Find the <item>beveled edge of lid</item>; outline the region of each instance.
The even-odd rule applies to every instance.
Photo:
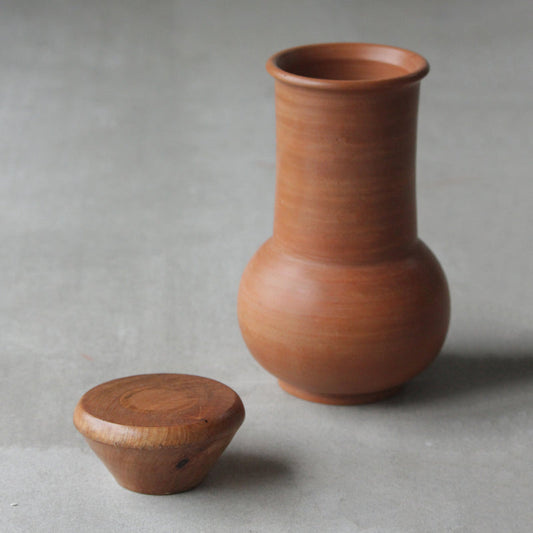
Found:
[[[243,423],[245,416],[245,410],[241,398],[233,389],[218,381],[200,376],[185,374],[174,374],[177,375],[198,378],[216,383],[231,391],[235,396],[235,400],[232,406],[224,412],[222,417],[209,420],[202,419],[196,422],[185,424],[162,426],[140,426],[124,425],[108,421],[94,416],[83,408],[83,399],[90,393],[102,385],[123,379],[144,376],[156,376],[162,374],[141,374],[104,382],[88,390],[80,399],[75,408],[73,416],[73,423],[77,430],[87,439],[122,448],[150,449],[212,442],[229,436],[235,433]]]
[[[333,43],[320,43],[293,47],[280,51],[273,55],[267,60],[266,69],[275,79],[292,85],[310,88],[337,90],[368,90],[394,87],[416,82],[426,76],[430,69],[428,61],[421,55],[412,51],[394,46],[372,43],[350,42],[337,42]],[[385,63],[407,70],[404,75],[381,78],[356,80],[350,79],[332,79],[308,77],[287,71],[280,66],[280,62],[291,55],[317,53],[323,54],[328,52],[332,53],[332,57],[341,52],[349,52],[355,58]]]

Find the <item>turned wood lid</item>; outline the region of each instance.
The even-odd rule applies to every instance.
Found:
[[[99,442],[120,447],[137,448],[171,447],[216,440],[236,431],[244,419],[244,409],[241,399],[232,389],[217,381],[199,376],[180,374],[148,374],[120,378],[98,385],[83,395],[76,407],[74,414],[74,424],[85,437]]]

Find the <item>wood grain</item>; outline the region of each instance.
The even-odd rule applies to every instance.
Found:
[[[238,313],[243,337],[254,357],[269,371],[279,378],[283,389],[306,399],[328,403],[364,403],[385,397],[423,369],[436,357],[444,341],[449,321],[449,293],[442,267],[417,234],[415,180],[417,112],[420,80],[428,71],[427,61],[414,52],[378,45],[344,43],[294,48],[271,57],[266,67],[276,80],[277,177],[273,236],[259,249],[244,271],[239,292]]]
[[[244,407],[238,395],[230,388],[216,381],[196,376],[177,374],[148,374],[116,379],[97,386],[83,395],[76,407],[74,414],[74,424],[122,486],[134,491],[152,494],[164,494],[185,491],[195,486],[201,481],[229,443],[244,420]]]

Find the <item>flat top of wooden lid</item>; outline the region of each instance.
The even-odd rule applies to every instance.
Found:
[[[117,446],[140,447],[172,446],[194,442],[213,440],[235,430],[244,420],[244,408],[239,397],[232,389],[217,381],[203,377],[181,374],[146,374],[117,379],[98,385],[83,395],[76,408],[74,415],[74,423],[80,432],[91,439]]]

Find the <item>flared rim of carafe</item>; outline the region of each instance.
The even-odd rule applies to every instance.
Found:
[[[287,84],[318,89],[364,90],[394,87],[420,81],[429,71],[429,64],[423,56],[409,50],[383,44],[340,42],[314,44],[295,47],[283,50],[270,57],[266,64],[267,71],[276,79]]]

